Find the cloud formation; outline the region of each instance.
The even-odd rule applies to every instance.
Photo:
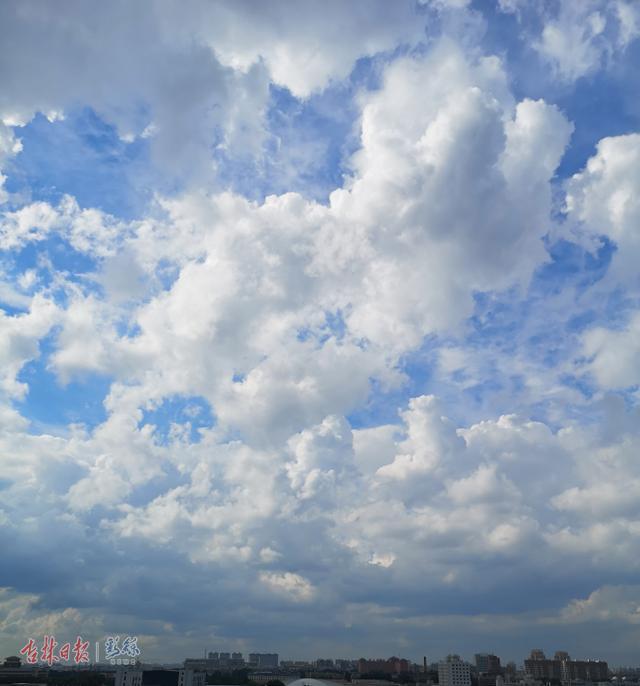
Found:
[[[179,659],[208,647],[272,650],[307,658],[309,641],[327,651],[423,653],[425,639],[444,654],[455,648],[472,654],[483,634],[504,646],[504,657],[519,658],[542,631],[560,639],[570,623],[597,657],[626,660],[627,643],[602,643],[603,624],[612,638],[633,627],[639,554],[637,233],[639,149],[637,132],[600,137],[574,173],[562,167],[583,121],[571,121],[554,97],[570,82],[630,58],[637,27],[630,4],[572,6],[544,17],[537,52],[556,66],[546,74],[549,97],[522,92],[508,50],[492,53],[483,38],[496,17],[462,3],[390,3],[262,3],[158,3],[149,8],[68,2],[64,14],[36,2],[3,4],[3,51],[13,58],[0,88],[0,164],[4,170],[0,227],[0,362],[0,546],[10,552],[2,572],[0,639],[8,655],[27,634],[82,631],[96,640],[109,631],[137,633],[148,657]],[[58,136],[63,117],[79,128],[88,112],[102,124],[83,137],[96,165],[120,172],[137,154],[135,183],[152,185],[137,216],[86,205],[72,193],[26,171],[45,135]],[[226,180],[244,175],[251,185],[277,137],[279,117],[335,142],[334,169],[319,167],[331,192],[319,199],[300,190],[248,197]],[[529,3],[502,2],[503,20],[529,28]],[[327,111],[339,105],[352,121],[333,130]],[[70,150],[69,179],[76,161],[84,150]]]

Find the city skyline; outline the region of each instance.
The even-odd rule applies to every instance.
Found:
[[[611,665],[637,664],[640,624],[640,1],[619,0],[3,0],[0,11],[0,655],[16,655],[31,637],[56,636],[61,647],[135,636],[145,661],[178,661],[223,644],[230,652],[404,657],[494,651],[506,662],[528,654],[532,646],[603,658]]]
[[[568,651],[557,649],[548,656],[542,648],[533,648],[521,661],[503,659],[494,652],[475,652],[471,660],[453,652],[435,659],[423,655],[418,659],[401,654],[389,657],[353,656],[301,658],[282,657],[279,653],[267,653],[251,652],[246,654],[240,651],[203,649],[201,657],[189,656],[178,662],[155,662],[142,659],[142,653],[137,644],[137,637],[127,637],[123,642],[124,651],[119,654],[135,658],[126,660],[126,664],[155,664],[174,665],[180,663],[194,671],[230,672],[234,670],[248,668],[255,671],[294,671],[307,667],[319,671],[355,671],[359,673],[386,671],[392,673],[438,671],[440,666],[452,662],[462,662],[470,666],[471,671],[482,674],[495,675],[507,673],[514,669],[522,670],[537,677],[546,675],[534,673],[558,662],[604,664],[607,671],[607,661],[600,656],[571,656]],[[38,652],[38,642],[31,638],[17,656],[6,657],[5,661],[36,665],[43,663],[43,653]],[[105,646],[105,650],[100,652],[99,641],[95,646],[95,660],[91,659],[88,641],[85,645],[86,659],[74,660],[76,665],[120,663],[109,659],[109,648]],[[43,645],[61,646],[54,636],[47,636]],[[111,642],[118,653],[119,637],[106,638],[106,643]],[[30,643],[34,646],[35,658],[29,660]],[[55,666],[57,659],[49,659],[49,666]],[[83,640],[79,637],[76,643],[76,650]],[[126,650],[126,644],[133,646],[133,651]],[[62,662],[70,660],[69,651]],[[613,669],[625,667],[617,664]],[[640,671],[640,664],[635,668]]]

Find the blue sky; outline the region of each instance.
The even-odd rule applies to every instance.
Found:
[[[125,3],[64,3],[64,11],[28,0],[2,5],[0,120],[0,543],[6,553],[0,573],[0,652],[14,654],[30,636],[136,634],[145,657],[177,660],[211,650],[274,651],[290,658],[442,655],[489,650],[519,662],[534,645],[623,665],[636,658],[640,503],[638,395],[640,384],[640,208],[639,7],[627,0],[465,2],[458,0],[268,3],[157,3],[144,10]]]

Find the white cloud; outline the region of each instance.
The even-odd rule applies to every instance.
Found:
[[[385,554],[374,553],[370,556],[369,564],[386,568],[390,567],[394,562],[396,558],[395,555],[389,553]]]
[[[56,435],[28,433],[9,403],[0,407],[2,464],[3,516],[20,544],[60,545],[62,533],[40,527],[65,525],[75,550],[89,550],[88,531],[99,533],[98,563],[60,555],[62,567],[92,582],[103,573],[99,602],[107,606],[128,582],[122,559],[151,577],[161,591],[174,583],[183,599],[153,613],[168,619],[179,605],[188,613],[219,604],[221,620],[293,621],[299,603],[329,624],[346,605],[364,610],[375,600],[389,624],[434,602],[467,603],[477,584],[490,611],[513,580],[537,575],[555,583],[568,556],[588,571],[638,567],[636,436],[628,418],[592,429],[559,418],[556,425],[521,414],[485,414],[482,422],[456,421],[433,394],[401,400],[405,359],[428,337],[462,331],[479,292],[526,288],[534,271],[548,259],[542,240],[551,227],[551,183],[573,128],[559,109],[540,100],[514,101],[504,63],[441,39],[417,54],[399,57],[381,71],[380,88],[358,95],[360,146],[350,161],[350,175],[324,205],[291,192],[257,202],[209,188],[157,199],[150,217],[126,223],[65,197],[57,206],[38,201],[5,213],[0,235],[5,248],[18,249],[56,235],[96,262],[95,271],[75,281],[58,272],[55,284],[65,295],[57,306],[41,294],[30,299],[30,313],[0,320],[6,330],[2,385],[10,401],[28,390],[16,380],[25,362],[38,356],[38,341],[58,324],[48,365],[63,383],[96,373],[112,380],[98,427],[58,426]],[[346,4],[299,4],[289,13],[268,2],[261,10],[265,20],[246,26],[246,4],[160,5],[150,21],[134,14],[122,37],[129,60],[105,48],[115,37],[89,27],[83,35],[39,4],[21,4],[15,41],[42,37],[41,56],[62,36],[69,38],[60,57],[24,84],[24,53],[18,52],[14,77],[0,103],[13,118],[64,108],[73,98],[85,102],[116,123],[122,138],[149,137],[157,154],[177,165],[210,166],[212,133],[219,128],[229,149],[258,149],[269,78],[303,98],[348,75],[358,57],[419,40],[427,14],[416,20],[413,3],[384,3],[366,41],[354,40],[369,24],[369,4],[354,3],[347,23],[338,21]],[[568,212],[577,225],[631,247],[636,219],[633,179],[635,138],[601,143],[594,161],[568,185]],[[593,331],[584,339],[592,370],[603,386],[632,376],[634,327],[628,333]],[[212,425],[195,431],[196,415],[188,409],[165,423],[149,417],[166,399],[195,397],[211,407]],[[462,371],[479,385],[486,370],[468,363],[462,344],[438,355],[444,373]],[[372,388],[398,410],[397,424],[377,424]],[[20,281],[24,290],[44,289],[37,270]],[[353,431],[347,418],[360,409],[371,425]],[[94,24],[110,18],[112,9],[102,9]],[[613,345],[619,369],[604,354]],[[85,66],[86,42],[97,44]],[[72,78],[70,64],[83,67]]]
[[[592,73],[614,62],[640,34],[640,11],[635,3],[624,0],[565,0],[547,5],[526,0],[500,0],[499,6],[502,11],[515,14],[520,20],[533,16],[532,25],[543,24],[539,34],[531,36],[533,46],[543,59],[549,63],[557,77],[564,81],[572,81]]]
[[[162,555],[186,556],[191,562],[190,575],[215,565],[217,583],[223,587],[235,578],[242,586],[226,594],[267,610],[275,598],[320,609],[328,603],[363,602],[382,593],[373,574],[385,574],[385,593],[436,594],[445,587],[464,593],[473,578],[482,585],[489,605],[501,595],[515,568],[525,575],[534,570],[552,580],[568,555],[590,570],[637,566],[638,538],[634,497],[629,487],[636,475],[637,425],[613,407],[611,418],[595,430],[572,426],[554,434],[545,424],[505,417],[458,429],[442,415],[433,397],[412,400],[395,429],[394,452],[386,458],[388,464],[409,451],[431,455],[435,468],[408,488],[390,487],[369,469],[361,473],[354,463],[353,434],[342,417],[333,416],[292,436],[272,451],[259,451],[236,441],[220,443],[213,428],[197,444],[174,439],[164,446],[156,444],[150,431],[137,426],[142,414],[131,415],[124,405],[93,433],[79,432],[70,437],[31,436],[27,442],[17,429],[3,435],[2,451],[13,456],[0,476],[14,484],[4,491],[6,505],[42,493],[35,507],[66,517],[64,502],[71,506],[75,528],[93,505],[101,504],[99,534],[103,546],[148,546]],[[6,509],[7,523],[19,540],[37,523],[15,519],[12,509]],[[591,620],[565,617],[564,610],[544,621],[573,623]],[[181,486],[167,476],[175,468],[185,477]],[[614,484],[620,485],[617,499],[606,500]],[[104,550],[100,556],[103,572],[109,576],[108,566]],[[478,577],[478,565],[493,572]],[[140,497],[148,487],[153,490],[141,504]],[[388,621],[403,611],[395,608]],[[59,456],[55,467],[49,455]],[[358,578],[358,592],[351,585]]]
[[[209,152],[216,141],[215,127],[221,127],[224,141],[256,141],[262,137],[261,112],[266,101],[268,80],[259,65],[243,74],[221,65],[207,46],[179,35],[169,23],[170,5],[158,5],[153,12],[131,9],[125,2],[107,6],[97,3],[85,4],[69,1],[63,13],[36,2],[5,5],[2,10],[2,41],[3,59],[10,59],[12,67],[5,77],[0,102],[0,118],[15,125],[27,123],[37,112],[45,113],[50,119],[59,118],[65,109],[80,103],[93,108],[117,128],[124,140],[140,135],[153,123],[156,133],[153,139],[153,148],[158,160],[184,175],[207,173],[211,168]],[[40,69],[31,68],[36,59]],[[122,23],[125,8],[128,21]]]
[[[362,125],[362,148],[353,158],[355,173],[348,187],[332,193],[331,204],[339,218],[349,218],[353,224],[376,227],[367,234],[368,266],[358,280],[358,293],[347,321],[354,332],[373,341],[394,341],[396,345],[416,345],[427,330],[451,327],[472,311],[471,291],[505,287],[512,282],[525,283],[533,268],[545,259],[541,238],[548,231],[549,181],[567,143],[572,128],[556,109],[540,102],[523,101],[514,110],[499,61],[490,57],[469,66],[459,51],[445,41],[424,60],[398,60],[387,70],[383,90],[363,98]]]
[[[203,3],[192,5],[187,11],[203,43],[209,45],[223,64],[245,71],[260,60],[264,61],[274,82],[288,88],[297,97],[305,97],[324,88],[332,81],[347,77],[358,58],[393,49],[400,44],[414,45],[423,38],[427,14],[417,14],[412,3],[402,2],[390,4],[376,0],[365,2],[357,0],[347,7],[338,0],[332,0],[320,6],[309,0],[304,0],[286,8],[276,3],[266,3],[257,9],[252,3]],[[174,6],[169,21],[178,9],[184,22],[184,7]],[[272,39],[277,33],[278,41]]]
[[[395,425],[382,425],[369,428],[352,431],[353,440],[354,458],[360,471],[367,476],[376,472],[378,468],[391,462],[395,454],[395,443],[394,438],[399,428]]]
[[[305,602],[311,600],[315,592],[313,585],[301,575],[291,572],[287,572],[282,574],[268,573],[264,573],[260,575],[260,580],[268,587],[277,593],[294,602]]]
[[[561,614],[562,620],[571,623],[598,621],[609,622],[613,620],[620,621],[630,624],[640,624],[640,586],[604,586],[592,592],[585,600],[578,599],[574,600],[564,608]]]
[[[588,361],[586,369],[592,373],[600,387],[606,389],[622,389],[640,385],[640,313],[634,312],[625,328],[616,330],[599,327],[588,330],[583,337],[583,352]]]
[[[453,501],[459,504],[480,501],[505,500],[518,497],[519,494],[513,483],[508,480],[504,475],[497,475],[497,465],[482,465],[471,475],[451,482],[447,484],[448,495]]]
[[[551,178],[572,129],[557,109],[537,100],[514,104],[498,59],[467,59],[460,49],[445,40],[425,57],[400,58],[387,69],[380,90],[362,95],[361,149],[353,156],[353,176],[323,206],[292,193],[252,203],[232,194],[192,193],[159,202],[165,215],[127,225],[65,199],[58,208],[45,206],[49,224],[79,250],[103,260],[96,278],[107,286],[107,299],[66,283],[69,298],[49,366],[65,381],[88,372],[115,377],[104,406],[109,418],[86,439],[77,480],[66,490],[65,503],[78,517],[100,505],[110,513],[102,524],[109,535],[174,544],[194,562],[240,560],[268,575],[267,587],[278,590],[288,578],[279,557],[305,559],[304,541],[291,533],[291,522],[310,527],[322,551],[344,556],[347,541],[364,569],[406,570],[420,555],[396,536],[443,545],[453,535],[455,544],[510,554],[537,538],[539,525],[519,489],[521,472],[532,473],[534,457],[513,464],[482,453],[491,435],[500,445],[512,441],[537,458],[531,435],[555,444],[547,427],[505,420],[459,432],[432,396],[413,399],[401,415],[400,436],[393,427],[363,430],[354,437],[344,417],[367,402],[373,379],[384,390],[396,389],[403,379],[397,368],[400,356],[418,346],[426,335],[458,326],[472,309],[474,291],[524,284],[545,255],[541,240],[549,221]],[[143,413],[173,395],[204,397],[217,420],[196,445],[178,424],[162,447]],[[109,270],[130,270],[141,284],[125,284],[119,294]],[[455,567],[449,553],[430,564],[439,580]],[[16,245],[33,238],[16,218],[8,235]],[[170,285],[159,286],[155,272],[168,261],[176,274]],[[163,481],[173,469],[192,483]],[[141,506],[133,504],[146,485],[153,493]],[[389,499],[389,509],[381,508],[369,497]],[[344,533],[336,537],[329,528],[344,524]],[[382,433],[384,446],[370,444]]]
[[[150,12],[119,1],[108,5],[65,0],[64,12],[30,0],[24,3],[8,3],[2,7],[2,61],[12,66],[5,76],[0,101],[0,119],[8,126],[26,125],[38,111],[52,121],[63,118],[65,109],[78,105],[90,106],[116,127],[122,140],[130,142],[139,136],[150,139],[156,162],[178,178],[210,182],[215,171],[210,154],[216,145],[240,159],[260,154],[265,135],[264,116],[269,98],[269,82],[289,88],[296,97],[305,97],[347,77],[358,59],[405,45],[413,46],[423,39],[428,12],[417,12],[412,2],[334,2],[321,6],[305,0],[285,9],[277,3],[217,2],[161,2]]]
[[[570,237],[581,241],[593,252],[600,246],[601,237],[605,237],[612,242],[614,249],[606,276],[592,288],[596,293],[604,296],[622,287],[630,300],[640,292],[637,266],[640,257],[640,134],[629,134],[622,136],[603,138],[597,145],[596,154],[589,159],[584,169],[572,177],[566,184],[566,207]],[[601,389],[628,388],[639,384],[638,365],[640,350],[637,340],[640,321],[637,311],[630,310],[623,323],[615,322],[608,327],[601,324],[586,331],[582,336],[582,359],[576,366],[582,372],[590,372]]]
[[[76,297],[69,303],[60,319],[61,329],[57,337],[57,351],[50,357],[50,364],[56,371],[62,383],[66,384],[75,374],[95,373],[104,374],[111,370],[113,357],[117,356],[118,344],[116,332],[105,308],[99,304],[95,298],[90,297]]]
[[[352,436],[350,427],[342,417],[328,416],[320,425],[304,431],[288,440],[288,446],[293,458],[285,467],[293,490],[298,493],[298,497],[304,501],[312,498],[322,506],[329,507],[333,505],[334,496],[339,486],[354,479],[356,472],[353,465]]]
[[[18,398],[24,397],[28,389],[27,384],[16,379],[25,363],[39,357],[39,340],[47,334],[56,321],[58,313],[54,303],[37,294],[31,301],[29,310],[26,314],[7,315],[4,311],[0,311],[0,381],[0,391],[11,397]]]
[[[12,250],[20,248],[28,243],[42,241],[54,233],[68,240],[71,246],[80,252],[99,258],[114,254],[118,246],[127,236],[130,230],[126,224],[101,211],[91,208],[82,210],[74,198],[64,195],[56,207],[46,202],[38,201],[23,206],[19,209],[2,213],[0,227],[0,247],[4,250]]]
[[[391,463],[380,467],[376,473],[380,478],[398,480],[413,480],[436,470],[441,466],[446,469],[443,460],[456,460],[457,454],[464,446],[463,440],[457,436],[455,429],[449,420],[441,414],[442,410],[433,396],[424,396],[410,400],[409,408],[402,416],[407,428],[407,436],[398,446],[399,452]]]
[[[3,187],[7,177],[2,174],[2,169],[7,159],[19,153],[22,149],[22,143],[16,138],[14,132],[0,119],[0,204],[4,203],[8,199],[8,195],[6,191]]]
[[[566,208],[571,221],[578,224],[576,231],[579,236],[581,232],[594,237],[605,236],[615,243],[617,250],[606,278],[610,282],[619,282],[637,288],[637,265],[640,258],[640,169],[640,134],[635,133],[622,136],[604,138],[598,142],[596,152],[588,161],[584,169],[569,180],[566,187]]]
[[[106,259],[101,282],[109,286],[109,269],[117,269],[117,259],[124,259],[136,281],[122,289],[125,298],[153,287],[158,264],[169,261],[179,272],[170,289],[151,296],[136,309],[119,309],[111,303],[73,300],[51,365],[64,378],[85,371],[98,371],[144,387],[130,392],[156,399],[168,394],[203,395],[212,405],[222,426],[239,428],[251,441],[280,440],[334,413],[344,414],[365,401],[371,377],[389,387],[401,380],[394,367],[399,355],[418,346],[426,334],[457,326],[473,308],[472,292],[525,283],[545,255],[541,239],[548,229],[550,202],[549,182],[572,129],[557,109],[537,100],[513,105],[499,61],[495,57],[468,62],[458,47],[443,41],[425,58],[399,59],[387,69],[381,90],[362,96],[362,146],[353,159],[354,174],[344,188],[334,191],[328,208],[291,193],[253,204],[231,194],[192,194],[162,202],[166,219],[123,224],[93,210],[82,210],[68,197],[56,209],[41,202],[9,216],[5,238],[13,246],[57,230],[78,250]],[[331,316],[343,319],[345,334],[339,340],[331,327]],[[137,335],[117,338],[113,331],[124,321]],[[82,317],[82,346],[76,331],[81,311],[92,315]],[[123,298],[112,285],[108,292],[117,300]]]
[[[4,213],[2,225],[0,225],[0,244],[4,250],[15,248],[27,242],[43,240],[52,229],[57,225],[59,218],[55,210],[46,202],[37,202],[26,206],[18,210]]]

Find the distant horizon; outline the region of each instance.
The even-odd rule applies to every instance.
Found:
[[[305,658],[284,656],[277,652],[279,666],[271,668],[263,667],[254,668],[254,671],[268,671],[281,668],[283,662],[304,662],[310,665],[319,660],[340,660],[356,662],[361,659],[370,660],[381,659],[385,660],[395,657],[408,660],[412,665],[423,666],[423,657],[427,657],[427,666],[432,666],[445,661],[450,655],[457,655],[463,660],[475,667],[475,655],[493,655],[500,658],[502,670],[510,663],[514,663],[518,669],[523,668],[525,659],[529,659],[532,650],[541,649],[537,647],[530,650],[528,654],[519,661],[515,659],[506,659],[496,652],[476,651],[472,654],[471,658],[455,651],[450,652],[435,660],[429,661],[428,656],[422,656],[416,659],[403,654],[375,655],[360,655],[353,657],[318,656],[311,658]],[[192,655],[186,656],[180,660],[173,660],[162,662],[157,660],[139,659],[140,664],[155,664],[163,666],[180,665],[186,660],[208,660],[208,654],[215,651],[205,650],[201,656]],[[570,659],[575,660],[589,660],[610,662],[605,658],[589,656],[577,656],[569,653]],[[542,649],[547,659],[553,659],[555,652],[562,652],[563,648],[557,648],[550,652]],[[637,667],[640,671],[640,659],[636,665],[609,665],[610,669],[629,667],[630,668]],[[97,662],[91,660],[90,665],[115,666],[106,661],[102,660]],[[53,668],[61,666],[68,668],[82,669],[84,665],[54,665]],[[250,668],[248,663],[243,667],[230,667],[229,672],[239,669]],[[248,652],[255,653],[260,651],[252,650]]]
[[[109,654],[135,661],[137,646],[150,661],[199,654],[202,645],[273,646],[294,658],[308,653],[366,655],[471,655],[491,644],[504,661],[520,661],[536,644],[621,665],[640,663],[640,3],[636,0],[174,0],[6,0],[0,3],[0,581],[0,654],[15,655],[33,638],[27,654],[90,661],[97,641],[111,640]]]

